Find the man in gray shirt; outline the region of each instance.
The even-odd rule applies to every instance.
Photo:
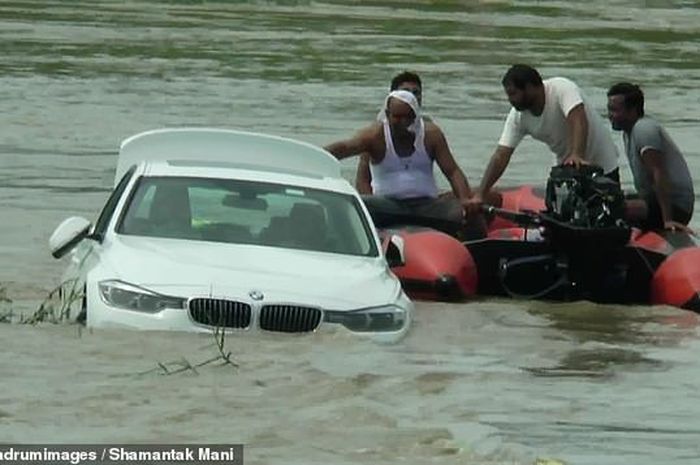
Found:
[[[692,216],[695,198],[692,179],[688,167],[682,154],[667,132],[657,121],[644,115],[644,95],[639,86],[624,82],[613,85],[608,92],[608,116],[614,129],[623,131],[623,139],[639,200],[628,200],[628,206],[633,210],[647,211],[641,214],[639,225],[646,229],[657,229],[678,230],[693,233],[687,226]]]

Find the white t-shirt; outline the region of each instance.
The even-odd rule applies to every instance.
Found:
[[[566,78],[554,77],[543,81],[545,94],[545,105],[541,115],[535,116],[528,110],[520,112],[512,108],[506,119],[501,137],[498,144],[515,149],[525,135],[529,135],[536,139],[546,143],[557,158],[558,163],[563,162],[567,152],[567,130],[566,117],[573,108],[583,103],[588,123],[588,129],[586,151],[583,158],[588,162],[602,167],[605,173],[609,173],[618,167],[618,151],[606,126],[601,116],[596,114],[592,106],[575,83]]]

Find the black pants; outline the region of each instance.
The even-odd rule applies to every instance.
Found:
[[[644,200],[647,206],[647,218],[641,223],[642,229],[660,229],[664,227],[664,223],[662,215],[661,208],[655,195],[651,195],[644,198]],[[688,212],[684,209],[672,204],[671,207],[671,219],[676,222],[686,225],[689,223],[692,217],[692,208],[690,212]]]
[[[436,198],[425,197],[405,199],[398,199],[385,196],[373,195],[363,195],[362,198],[377,228],[385,228],[396,226],[412,225],[429,227],[446,233],[464,240],[470,240],[484,237],[486,233],[483,222],[476,219],[470,219],[465,221],[461,204],[454,196],[446,195]]]
[[[664,226],[661,209],[655,194],[653,194],[643,197],[637,194],[632,194],[625,197],[627,200],[644,201],[647,209],[646,218],[627,221],[632,225],[640,228],[644,230],[662,229]],[[686,225],[690,222],[693,212],[692,205],[690,213],[685,209],[672,204],[671,207],[671,219],[676,222]]]

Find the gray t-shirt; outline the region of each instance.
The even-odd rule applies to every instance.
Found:
[[[671,189],[671,203],[687,212],[692,212],[695,198],[692,179],[687,165],[681,152],[664,128],[655,120],[648,117],[643,117],[638,120],[629,135],[624,134],[625,149],[634,178],[635,188],[641,196],[646,197],[654,195],[652,174],[644,166],[642,158],[648,149],[655,149],[662,154],[666,170],[670,177]]]

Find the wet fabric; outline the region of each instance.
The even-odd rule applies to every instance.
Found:
[[[377,195],[364,195],[362,198],[377,228],[384,228],[404,226],[422,226],[432,228],[463,240],[470,240],[484,237],[485,233],[483,222],[475,220],[464,220],[463,209],[458,199],[450,195],[446,195],[435,198],[396,199]]]

